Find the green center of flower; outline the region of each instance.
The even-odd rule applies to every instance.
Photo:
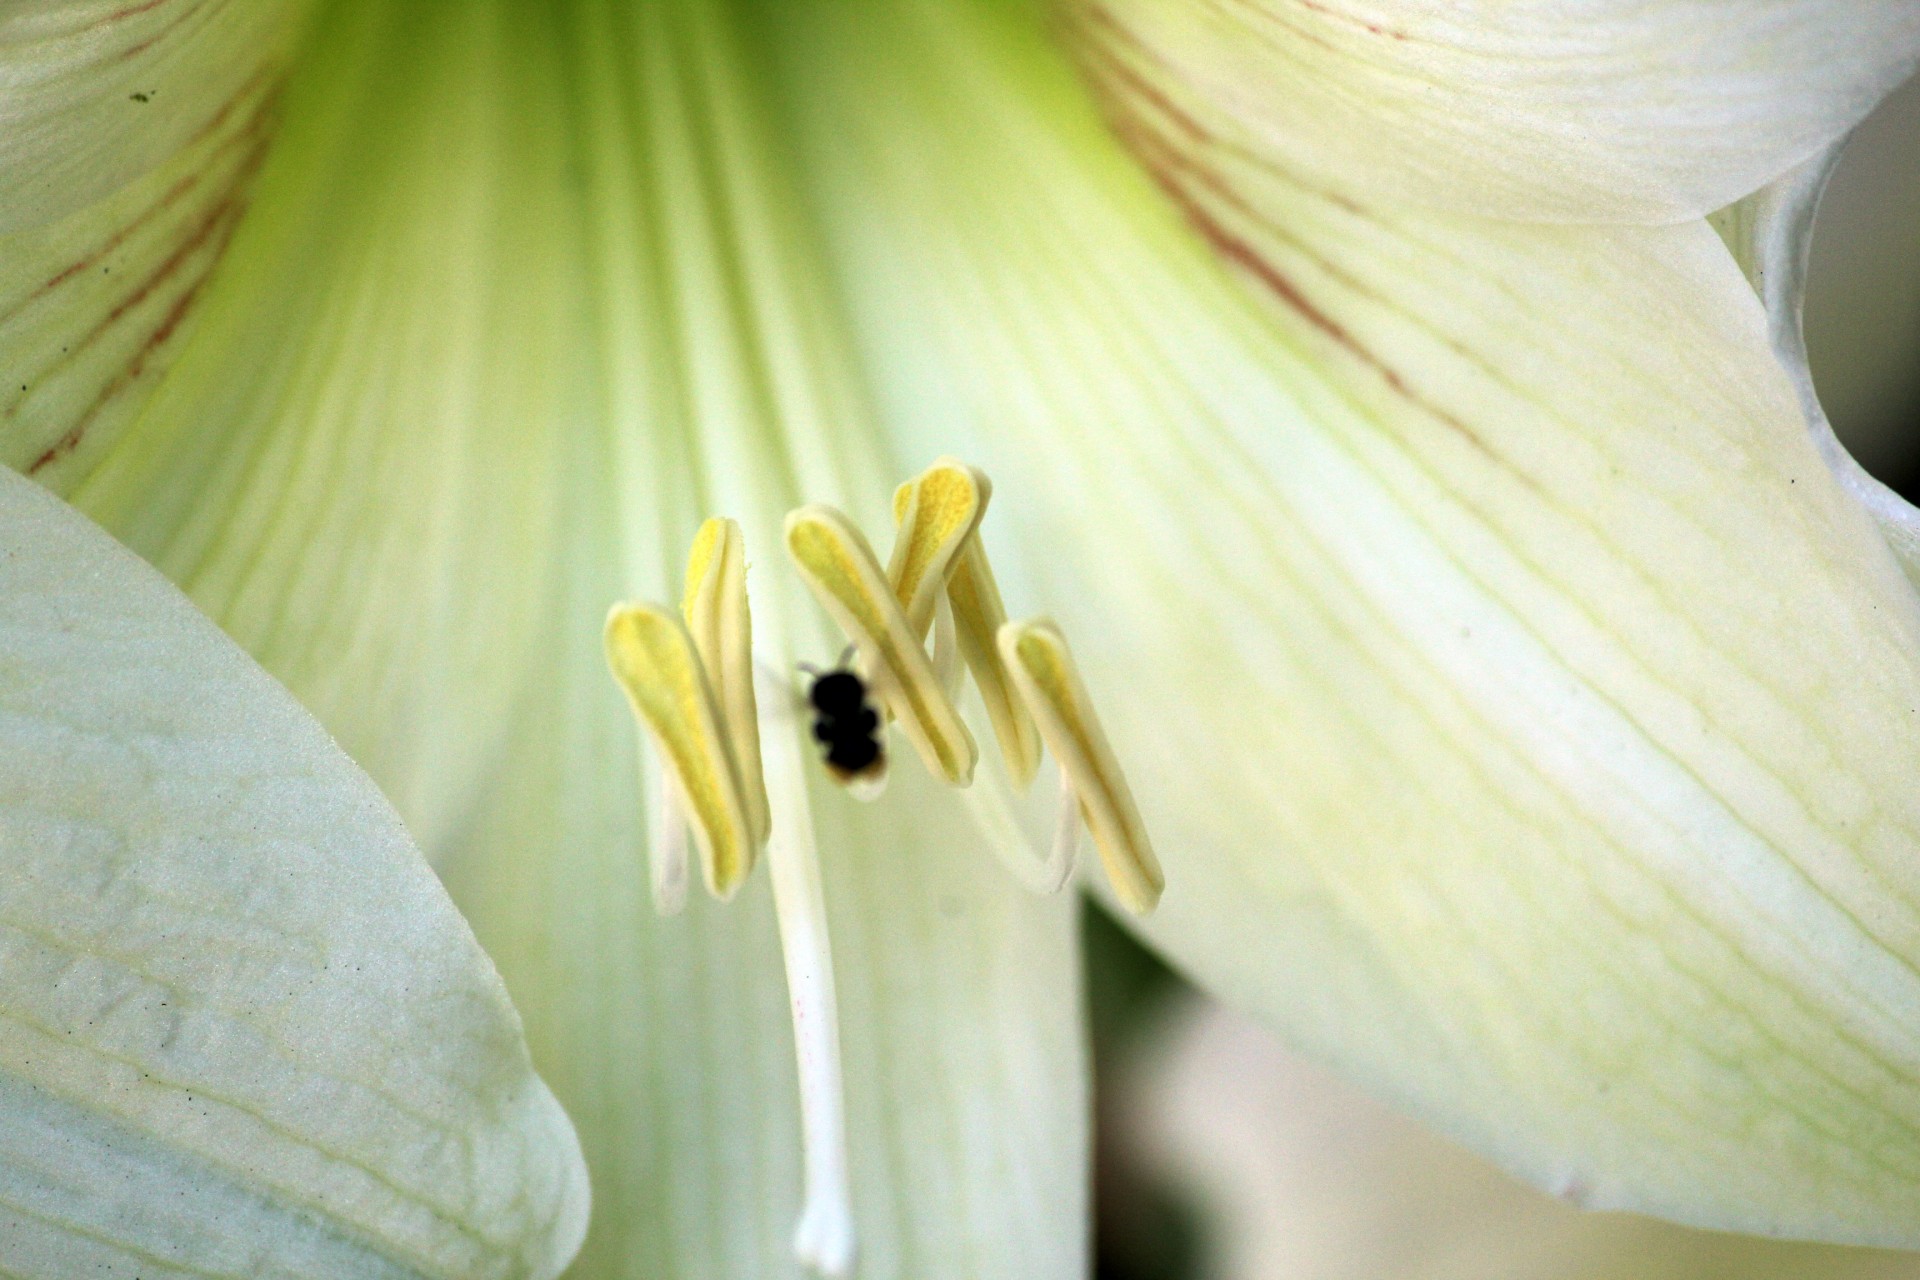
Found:
[[[1117,898],[1140,915],[1157,905],[1164,881],[1130,793],[1060,630],[1048,619],[1009,621],[979,533],[992,489],[982,472],[944,458],[895,493],[896,539],[885,569],[858,527],[831,506],[810,505],[791,512],[784,525],[787,551],[802,580],[852,643],[853,665],[837,694],[813,697],[817,738],[870,733],[876,749],[853,770],[828,755],[827,773],[863,800],[878,797],[886,772],[884,734],[895,724],[933,777],[965,791],[983,835],[1021,882],[1054,893],[1071,879],[1082,822],[1090,830]],[[806,795],[789,726],[800,700],[775,665],[754,658],[742,531],[730,518],[712,518],[694,538],[680,609],[644,601],[613,606],[604,633],[609,664],[655,749],[658,771],[650,781],[653,897],[658,910],[670,914],[685,904],[689,836],[711,894],[724,901],[738,891],[763,845],[769,852],[796,1038],[807,1188],[794,1248],[803,1261],[827,1275],[846,1274],[854,1255],[837,1021],[830,950]],[[1050,850],[1037,856],[1012,811],[1013,791],[1026,789],[1038,770],[1042,744],[1060,766],[1060,813]],[[962,679],[970,673],[979,691],[1005,770],[976,773],[979,748],[957,705]]]

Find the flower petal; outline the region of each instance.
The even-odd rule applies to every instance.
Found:
[[[124,433],[90,431],[62,465],[36,472],[166,573],[315,712],[396,803],[425,849],[437,848],[500,742],[496,727],[523,681],[541,674],[531,640],[552,588],[562,437],[591,412],[594,332],[559,103],[535,99],[552,49],[514,25],[518,15],[485,6],[431,39],[432,7],[336,5],[306,51],[310,61],[283,96],[282,123],[222,268],[200,295],[198,324]],[[684,541],[645,585],[644,598],[677,599]],[[479,88],[495,73],[511,89],[532,83],[519,108]]]
[[[332,1277],[554,1277],[571,1258],[585,1229],[588,1188],[567,1116],[532,1070],[518,1020],[496,973],[378,792],[297,705],[163,580],[53,497],[0,469],[0,929],[0,1273],[50,1277],[110,1271]]]
[[[133,425],[63,475],[80,503],[168,571],[306,701],[393,795],[522,1001],[534,1056],[579,1124],[598,1206],[575,1276],[719,1277],[790,1275],[802,1171],[793,1042],[766,874],[751,875],[728,907],[697,899],[668,921],[648,910],[635,729],[601,657],[600,622],[615,599],[678,599],[689,542],[708,514],[737,517],[745,543],[754,640],[769,667],[830,660],[841,646],[784,561],[780,522],[801,501],[829,501],[879,531],[902,468],[875,446],[763,124],[757,48],[697,6],[444,3],[332,5],[284,99],[282,128],[191,342]],[[992,868],[956,805],[925,780],[896,777],[896,791],[866,807],[825,786],[813,797],[838,974],[861,1266],[867,1275],[1068,1277],[1085,1274],[1086,1075],[1072,903],[1031,900]]]
[[[1712,221],[1735,256],[1766,309],[1771,344],[1794,385],[1813,444],[1837,480],[1873,518],[1910,581],[1920,588],[1920,510],[1866,471],[1836,437],[1815,389],[1803,327],[1803,308],[1815,215],[1824,189],[1845,145],[1838,143],[1746,199],[1715,214]]]
[[[1074,636],[1090,687],[1131,691],[1101,711],[1165,866],[1166,896],[1142,930],[1213,987],[1512,1169],[1584,1203],[1640,1208],[1698,1224],[1858,1241],[1920,1243],[1920,721],[1920,607],[1871,525],[1819,463],[1750,291],[1704,224],[1650,230],[1538,229],[1402,211],[1328,194],[1224,153],[1159,173],[1189,217],[1185,228],[1102,135],[1036,23],[989,8],[919,6],[887,17],[794,5],[780,47],[816,201],[834,230],[839,273],[904,452],[959,452],[994,476],[1009,600],[1042,599]]]
[[[101,199],[217,132],[279,76],[309,0],[242,0],[214,5],[191,0],[21,0],[0,16],[0,168],[9,178],[0,202],[0,233],[45,224]]]
[[[1583,222],[1664,221],[1701,215],[1739,198],[1845,133],[1911,70],[1920,52],[1920,9],[1907,0],[1861,0],[1837,7],[1824,0],[1512,0],[1463,6],[1454,0],[1257,0],[1229,5],[1173,0],[1075,0],[1074,43],[1125,132],[1236,148],[1314,180],[1333,182],[1366,199],[1398,200],[1504,219]]]
[[[57,483],[130,419],[190,334],[209,278],[231,239],[272,134],[277,93],[305,1],[243,0],[211,4],[188,0],[31,0],[0,15],[0,216],[0,463]]]

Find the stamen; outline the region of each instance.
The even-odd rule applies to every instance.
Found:
[[[1063,765],[1059,771],[1059,784],[1054,833],[1047,865],[1063,886],[1071,877],[1077,862],[1080,830],[1082,823],[1081,806],[1077,789],[1068,770]]]
[[[861,651],[875,684],[931,773],[951,784],[963,786],[971,781],[977,757],[974,740],[935,676],[931,662],[864,536],[843,515],[828,506],[812,505],[791,512],[786,521],[786,541],[791,558],[811,591]]]
[[[957,702],[960,696],[963,667],[958,650],[953,614],[949,600],[944,592],[936,595],[933,620],[934,631],[932,654],[932,666],[939,685],[950,701]]]
[[[957,626],[961,656],[976,681],[1009,774],[1016,787],[1025,788],[1039,764],[1039,741],[1030,716],[1009,688],[994,638],[1007,617],[978,530],[991,496],[991,484],[985,474],[952,458],[941,458],[918,477],[896,488],[892,506],[899,531],[888,573],[917,636],[925,634],[925,611],[943,587]],[[942,649],[936,636],[936,666]]]
[[[1013,791],[995,770],[986,770],[977,776],[973,785],[960,793],[977,830],[999,861],[1023,888],[1036,894],[1051,895],[1063,889],[1072,876],[1075,844],[1063,845],[1057,836],[1045,854],[1037,853],[1027,829],[1015,811]],[[1077,829],[1079,819],[1077,795],[1068,809]]]
[[[941,458],[919,476],[895,489],[893,508],[898,531],[887,574],[916,638],[923,638],[935,614],[935,604],[944,589],[956,557],[972,539],[984,515],[992,487],[984,474],[952,458]]]
[[[789,555],[812,593],[852,640],[870,688],[842,673],[826,673],[807,700],[818,713],[813,733],[829,740],[828,762],[845,779],[856,756],[886,758],[879,742],[852,736],[872,728],[869,699],[893,715],[933,775],[961,788],[988,842],[1021,882],[1040,893],[1056,892],[1072,879],[1082,822],[1091,830],[1115,893],[1129,910],[1143,915],[1158,903],[1164,881],[1130,793],[1058,629],[1048,620],[1009,623],[978,532],[992,489],[983,473],[943,458],[895,494],[896,546],[885,572],[861,532],[830,506],[807,506],[789,513],[785,531]],[[689,827],[700,853],[707,887],[723,901],[738,891],[762,842],[767,845],[793,1024],[800,1092],[805,1200],[793,1241],[800,1261],[826,1276],[847,1275],[855,1255],[843,1076],[832,960],[805,776],[806,751],[790,720],[799,701],[783,676],[753,659],[744,540],[736,522],[716,517],[702,524],[691,550],[681,615],[654,604],[619,604],[607,615],[607,661],[658,751],[645,779],[653,814],[652,887],[656,909],[671,915],[685,904]],[[1013,800],[1036,772],[1043,742],[1060,764],[1060,795],[1052,843],[1044,855],[1033,850]],[[978,683],[1007,767],[974,782],[978,748],[955,707],[964,668]],[[877,790],[885,772],[866,768],[848,783]],[[860,716],[847,717],[848,688]],[[932,657],[922,643],[933,628]]]
[[[954,566],[947,587],[962,656],[978,688],[1009,777],[1015,787],[1024,790],[1036,774],[1040,759],[1040,741],[1031,716],[1012,688],[997,643],[998,630],[1007,622],[1007,615],[980,536],[971,537]]]
[[[653,752],[653,767],[648,770],[648,812],[654,819],[651,825],[650,862],[652,899],[656,912],[663,916],[677,915],[684,907],[688,888],[687,861],[688,834],[685,803],[662,753],[656,748]]]
[[[1069,779],[1116,895],[1130,912],[1143,915],[1155,908],[1164,886],[1163,874],[1149,843],[1128,786],[1092,708],[1063,636],[1049,619],[1007,623],[998,631],[998,647],[1015,685],[1036,720],[1042,738]]]
[[[795,734],[770,723],[766,774],[774,822],[768,846],[768,860],[788,987],[800,1094],[805,1202],[795,1231],[794,1250],[802,1262],[825,1275],[845,1276],[851,1268],[855,1249],[835,983],[828,929],[804,771],[804,754]],[[779,689],[768,688],[760,701],[778,706]],[[762,672],[770,682],[781,678]]]
[[[722,718],[692,638],[680,617],[661,607],[644,603],[614,605],[607,618],[604,639],[609,665],[641,724],[651,733],[687,807],[709,891],[723,901],[731,897],[750,871],[755,848],[735,762],[721,731]]]
[[[753,847],[763,844],[768,837],[769,819],[762,769],[753,673],[751,620],[746,587],[746,559],[743,536],[737,522],[723,517],[706,519],[697,533],[690,553],[682,611],[697,650],[712,683],[728,745],[737,769]]]

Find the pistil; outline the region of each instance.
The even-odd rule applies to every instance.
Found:
[[[767,734],[766,778],[773,819],[768,855],[795,1041],[802,1133],[804,1203],[794,1235],[795,1256],[822,1275],[843,1277],[852,1267],[856,1243],[847,1148],[844,1087],[833,964],[801,742],[792,732],[770,722]],[[766,707],[779,706],[783,690],[763,686],[760,701]]]
[[[1061,632],[1049,619],[1003,625],[998,634],[998,646],[1016,687],[1034,716],[1046,747],[1060,763],[1064,788],[1071,790],[1099,851],[1110,883],[1123,905],[1138,915],[1154,909],[1164,888],[1164,879],[1128,786],[1093,709]]]

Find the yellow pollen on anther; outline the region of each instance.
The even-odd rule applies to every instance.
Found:
[[[604,640],[609,666],[642,725],[651,733],[685,804],[709,891],[723,901],[731,897],[750,872],[756,845],[735,760],[724,736],[723,719],[694,640],[681,618],[667,608],[647,603],[614,605],[606,621]]]
[[[935,615],[935,604],[962,552],[973,540],[991,496],[991,485],[983,473],[952,458],[942,458],[914,479],[898,487],[893,498],[893,513],[898,530],[887,576],[917,638],[924,638]]]
[[[960,653],[974,679],[999,746],[1007,775],[1016,787],[1024,789],[1032,780],[1040,764],[1040,741],[1031,715],[1012,687],[996,639],[1008,616],[981,539],[971,538],[955,566],[948,583],[948,596],[957,634]]]
[[[931,773],[950,784],[964,786],[971,781],[977,757],[975,742],[937,678],[927,653],[864,536],[846,517],[828,506],[812,505],[792,511],[786,521],[786,542],[791,559],[811,591],[857,647],[876,687]]]
[[[763,845],[769,836],[770,818],[762,770],[758,718],[754,686],[751,621],[746,586],[745,540],[737,521],[716,516],[704,522],[697,533],[690,553],[682,613],[713,689],[728,746],[736,766],[753,847]]]
[[[1141,821],[1130,790],[1094,712],[1063,636],[1049,619],[1005,623],[998,631],[997,646],[1015,685],[1037,723],[1040,734],[1070,780],[1112,886],[1123,905],[1134,914],[1146,914],[1156,906],[1164,887],[1164,878]]]
[[[943,458],[894,492],[893,510],[899,530],[889,576],[918,635],[925,635],[924,617],[935,616],[934,602],[944,586],[961,655],[979,690],[1010,781],[1019,789],[1029,785],[1039,765],[1040,744],[1031,718],[1011,689],[996,644],[996,634],[1008,618],[978,530],[992,490],[985,474],[954,459]]]

